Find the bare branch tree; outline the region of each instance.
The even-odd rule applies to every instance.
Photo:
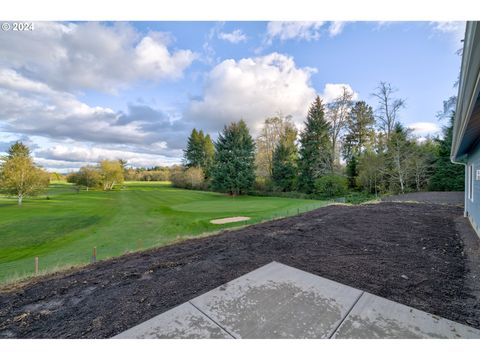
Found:
[[[291,116],[289,115],[284,117],[280,112],[277,116],[265,119],[261,131],[256,140],[257,148],[256,162],[257,176],[266,177],[271,177],[273,164],[273,152],[286,128],[294,127]]]
[[[398,114],[401,108],[405,107],[405,99],[397,99],[393,98],[393,95],[397,90],[393,88],[390,83],[380,82],[379,86],[375,89],[376,91],[372,95],[378,99],[378,108],[376,114],[377,119],[380,129],[387,134],[387,139],[389,139],[392,132],[397,121]]]
[[[341,95],[332,101],[327,107],[327,116],[330,126],[330,134],[332,146],[331,157],[331,161],[332,169],[339,159],[339,142],[342,132],[346,127],[348,123],[348,117],[353,104],[353,92],[348,90],[347,87],[343,86]]]

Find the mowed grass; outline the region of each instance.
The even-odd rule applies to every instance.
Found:
[[[325,201],[284,198],[247,196],[231,197],[222,194],[173,188],[168,182],[127,182],[122,188],[110,192],[81,190],[78,194],[71,184],[63,183],[54,183],[49,186],[48,197],[44,196],[25,200],[23,206],[18,207],[14,198],[0,197],[0,283],[34,274],[34,257],[39,256],[39,267],[42,272],[73,265],[82,265],[90,262],[93,247],[97,247],[97,259],[104,259],[137,250],[161,246],[186,238],[217,231],[225,228],[241,226],[258,222],[275,217],[289,216],[326,205]],[[218,225],[211,224],[210,220],[233,216],[247,216],[252,219],[247,222]]]

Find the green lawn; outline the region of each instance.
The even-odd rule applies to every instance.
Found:
[[[97,259],[103,259],[124,254],[125,252],[165,245],[179,239],[191,237],[225,228],[239,226],[246,223],[215,225],[209,223],[211,219],[235,216],[247,216],[252,218],[247,223],[254,223],[274,217],[291,215],[326,205],[325,201],[284,198],[247,196],[231,197],[216,193],[186,190],[173,188],[168,183],[154,182],[127,182],[123,188],[111,192],[95,191],[82,191],[78,194],[70,184],[56,183],[50,185],[48,199],[44,196],[32,199],[26,199],[22,207],[16,206],[16,199],[0,197],[0,282],[27,276],[34,272],[34,257],[39,256],[40,269],[42,272],[69,265],[84,264],[89,263],[93,247],[97,247]]]

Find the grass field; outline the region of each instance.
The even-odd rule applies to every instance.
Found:
[[[103,259],[133,251],[165,245],[184,238],[192,237],[226,228],[244,225],[245,223],[214,225],[208,222],[213,219],[234,216],[250,216],[249,224],[276,217],[286,216],[324,206],[326,201],[284,198],[247,196],[231,197],[216,193],[178,189],[171,187],[169,183],[153,182],[127,182],[123,188],[111,192],[95,191],[82,191],[77,193],[71,185],[66,183],[54,183],[49,186],[48,197],[44,196],[25,200],[22,207],[16,206],[16,199],[0,197],[0,283],[31,275],[34,270],[34,257],[39,256],[40,271],[45,272],[71,265],[87,264],[90,260],[93,247],[97,247],[97,259]]]

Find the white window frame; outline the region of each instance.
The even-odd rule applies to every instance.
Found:
[[[474,169],[473,164],[469,164],[468,167],[468,175],[467,184],[468,188],[467,189],[467,194],[468,198],[472,203],[474,199]]]

